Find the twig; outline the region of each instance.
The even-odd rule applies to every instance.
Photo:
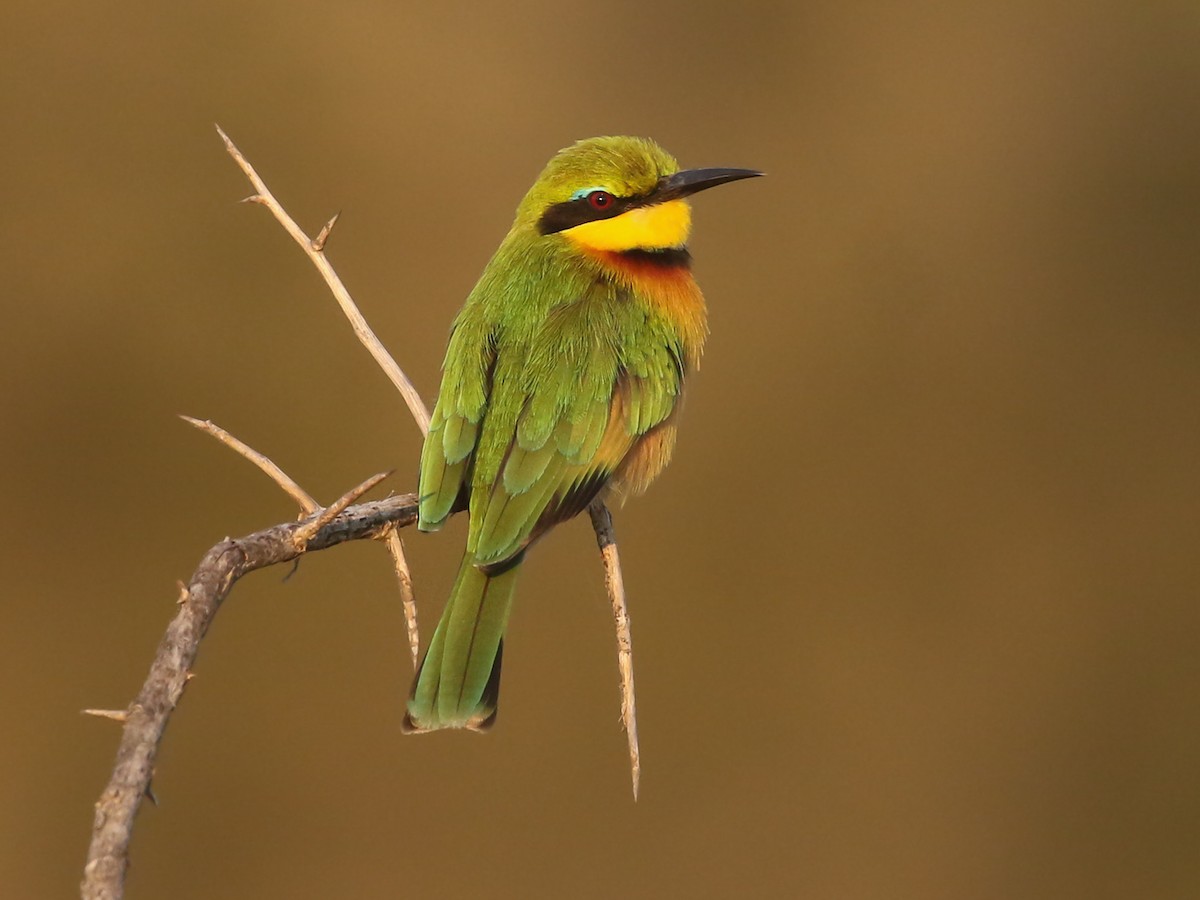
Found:
[[[418,668],[420,660],[420,644],[416,605],[411,575],[406,558],[402,540],[397,529],[390,529],[387,534],[386,540],[394,562],[395,571],[402,600],[410,649],[414,670]]]
[[[640,759],[637,728],[632,649],[631,624],[628,613],[616,539],[611,514],[603,502],[595,501],[588,509],[596,535],[604,568],[606,589],[612,606],[618,646],[618,661],[621,690],[621,720],[628,737],[633,797],[637,799],[640,780]]]
[[[320,511],[317,515],[304,525],[296,532],[295,539],[302,543],[307,543],[316,533],[345,509],[389,476],[392,472],[385,472],[372,476],[347,492],[329,507]]]
[[[197,428],[214,437],[254,464],[262,471],[275,481],[277,485],[296,501],[305,515],[310,515],[320,509],[320,504],[271,460],[210,421],[180,414],[180,418]]]
[[[403,397],[423,437],[429,432],[430,414],[415,387],[374,333],[325,255],[324,248],[340,216],[340,212],[329,219],[312,240],[308,237],[276,199],[252,165],[220,127],[215,126],[228,152],[254,187],[257,193],[244,199],[267,207],[276,219],[301,248],[321,274],[357,337]],[[400,538],[389,535],[387,542],[399,583],[414,667],[419,664],[419,631],[412,581]]]
[[[412,383],[387,352],[364,318],[325,255],[323,248],[338,217],[334,216],[321,230],[316,239],[310,239],[277,201],[251,165],[220,127],[215,126],[228,152],[255,188],[256,194],[246,199],[267,207],[292,238],[298,243],[323,277],[357,336],[403,397],[423,436],[428,433],[430,415]]]
[[[126,719],[112,777],[96,805],[92,839],[81,889],[83,900],[116,900],[122,896],[134,816],[149,787],[159,744],[169,719],[187,683],[201,641],[219,607],[237,580],[248,572],[295,559],[304,553],[318,551],[347,541],[378,538],[388,530],[412,524],[416,518],[416,497],[411,493],[349,507],[313,535],[307,543],[298,545],[295,536],[307,523],[283,523],[241,538],[221,541],[207,552],[187,585],[187,595],[161,641],[143,687],[125,713]]]

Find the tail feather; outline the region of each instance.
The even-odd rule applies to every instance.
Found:
[[[478,568],[468,554],[464,559],[447,604],[413,684],[403,725],[405,732],[421,732],[447,728],[466,728],[478,731],[487,730],[495,720],[502,655],[502,639],[509,615],[520,559],[499,567]]]

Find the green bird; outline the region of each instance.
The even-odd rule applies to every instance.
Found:
[[[701,190],[762,173],[728,168],[680,170],[675,159],[649,139],[603,136],[575,143],[553,157],[518,207],[514,223],[454,321],[443,368],[443,378],[420,461],[418,529],[434,532],[456,511],[469,510],[468,542],[455,584],[415,680],[407,706],[404,731],[422,732],[445,728],[488,729],[495,721],[504,634],[520,567],[528,547],[551,528],[585,510],[598,496],[641,494],[671,458],[687,372],[696,369],[707,332],[705,303],[689,269],[690,209],[685,198]]]

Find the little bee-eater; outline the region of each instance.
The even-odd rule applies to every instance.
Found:
[[[487,729],[495,720],[504,634],[520,565],[529,546],[555,525],[573,517],[606,492],[640,494],[670,461],[686,374],[697,366],[707,331],[705,302],[690,272],[688,196],[714,186],[762,174],[751,170],[724,168],[680,170],[675,159],[649,139],[600,136],[559,151],[520,203],[513,225],[454,321],[443,368],[443,379],[419,466],[419,529],[435,531],[457,510],[469,510],[468,541],[457,579],[413,685],[404,722],[405,731],[420,732],[446,728]]]

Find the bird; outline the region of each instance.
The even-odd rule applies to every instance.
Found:
[[[641,494],[671,459],[686,377],[697,368],[708,331],[705,302],[691,272],[689,196],[718,185],[762,175],[756,170],[732,168],[681,169],[675,158],[650,139],[610,135],[579,141],[555,154],[519,204],[513,224],[453,321],[443,365],[441,385],[419,462],[418,530],[435,532],[456,512],[467,510],[469,521],[465,552],[447,603],[413,682],[402,725],[407,734],[449,729],[488,730],[495,722],[504,637],[520,567],[530,546],[555,526],[579,514],[599,498]]]

